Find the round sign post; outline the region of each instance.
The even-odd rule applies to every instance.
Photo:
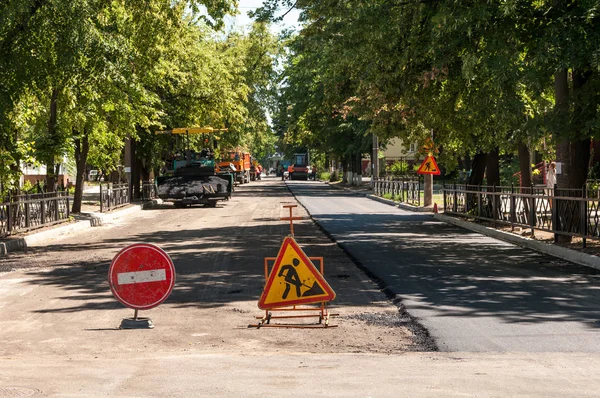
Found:
[[[124,305],[135,310],[133,318],[123,319],[120,328],[153,328],[150,318],[137,318],[138,311],[154,308],[166,300],[172,291],[175,281],[175,270],[174,265],[168,254],[158,247],[151,244],[138,243],[125,247],[113,259],[109,268],[108,278],[111,290],[116,299]]]

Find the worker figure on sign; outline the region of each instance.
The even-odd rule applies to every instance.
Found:
[[[425,167],[425,171],[431,171],[431,162],[426,162]]]
[[[296,290],[296,296],[301,298],[301,289],[302,283],[295,268],[301,263],[298,259],[294,258],[292,262],[293,266],[288,264],[282,266],[278,274],[278,278],[279,277],[283,276],[286,283],[286,287],[282,296],[282,299],[286,299],[290,291],[292,284]]]

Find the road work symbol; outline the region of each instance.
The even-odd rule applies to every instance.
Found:
[[[433,156],[432,155],[428,155],[417,171],[418,174],[422,174],[439,175],[441,174],[438,166]]]
[[[335,297],[335,293],[293,238],[287,237],[284,241],[267,280],[265,287],[258,304],[259,308],[266,309],[278,307],[332,301]]]
[[[167,253],[158,247],[150,244],[134,244],[123,249],[114,258],[109,269],[109,282],[111,290],[116,299],[129,308],[140,310],[150,309],[162,303],[171,294],[175,280],[175,271],[173,263]]]
[[[295,287],[296,297],[308,297],[323,294],[325,293],[315,280],[311,286],[305,284],[301,281],[295,268],[300,264],[300,260],[295,257],[292,261],[293,266],[288,264],[281,267],[277,276],[282,277],[283,275],[286,286],[282,296],[283,300],[287,299],[289,293],[292,285]],[[301,288],[304,287],[309,288],[302,293],[301,292]]]

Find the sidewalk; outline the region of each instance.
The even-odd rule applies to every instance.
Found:
[[[20,234],[10,236],[5,239],[0,240],[0,258],[10,253],[24,250],[28,247],[51,242],[61,239],[76,232],[99,226],[117,219],[131,214],[158,203],[158,199],[149,202],[139,203],[133,203],[126,206],[107,213],[100,213],[95,206],[82,206],[83,212],[72,215],[73,221],[40,228]]]
[[[433,213],[433,208],[418,207],[382,198],[372,194],[372,190],[368,183],[364,183],[360,186],[351,186],[339,183],[327,183],[332,187],[349,191],[376,201],[394,206],[404,210],[431,213],[434,218],[472,231],[542,253],[566,260],[576,264],[600,270],[600,251],[596,249],[586,251],[573,249],[553,244],[542,240],[530,238],[519,233],[513,233],[506,230],[491,228],[485,225],[446,215],[442,213]],[[439,205],[439,211],[444,211]],[[535,234],[541,234],[537,230]]]

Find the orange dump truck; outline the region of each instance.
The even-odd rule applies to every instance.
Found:
[[[223,157],[217,166],[221,170],[231,170],[234,175],[234,180],[241,184],[250,182],[251,179],[250,172],[252,164],[250,154],[241,150],[232,150],[224,153]]]

